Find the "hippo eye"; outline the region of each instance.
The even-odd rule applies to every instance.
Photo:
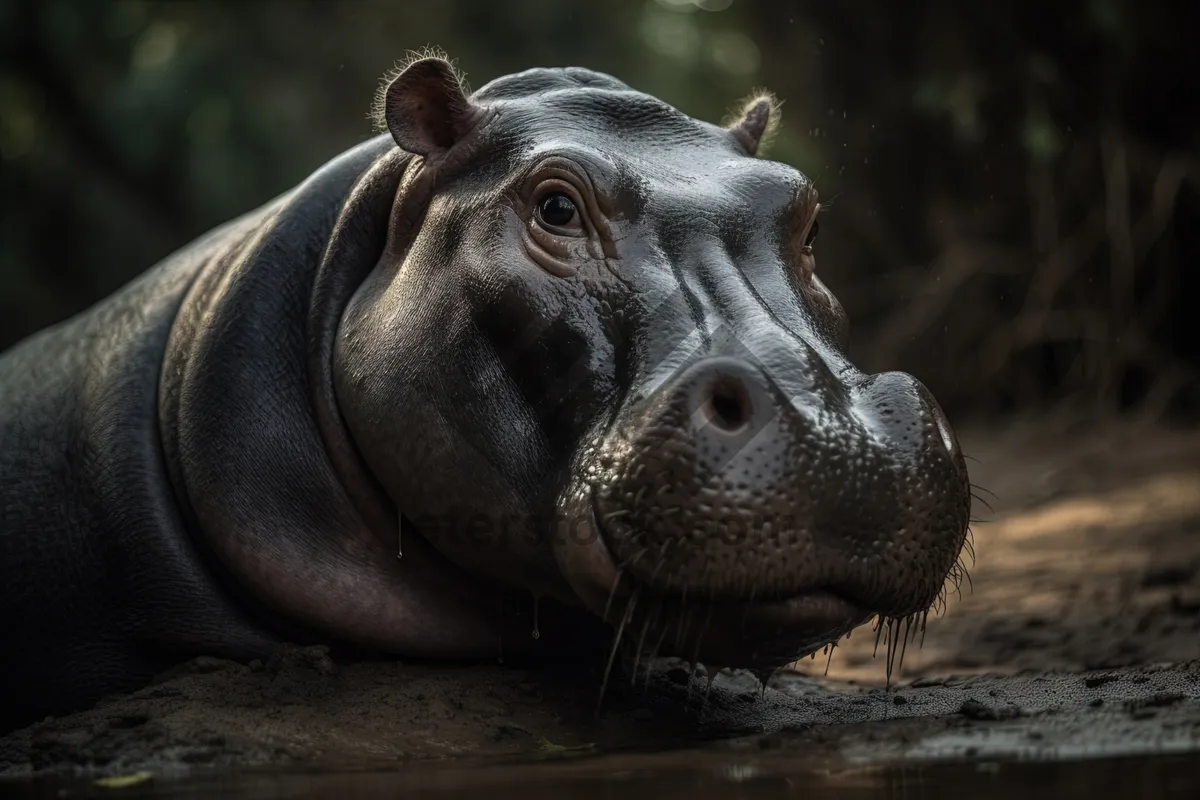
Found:
[[[819,225],[818,221],[814,219],[810,227],[803,245],[806,249],[811,250],[819,229]]]
[[[548,195],[540,201],[537,208],[540,221],[545,225],[558,228],[564,228],[575,222],[578,214],[574,201],[564,193],[556,192]]]

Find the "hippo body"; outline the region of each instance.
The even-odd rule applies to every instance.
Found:
[[[21,724],[41,715],[79,708],[108,693],[137,687],[174,662],[202,653],[240,659],[263,657],[277,640],[279,619],[264,623],[264,609],[252,609],[210,562],[202,540],[190,535],[185,510],[171,485],[159,422],[159,388],[170,335],[186,296],[206,270],[221,270],[220,255],[259,230],[278,202],[198,239],[90,310],[29,338],[0,356],[0,488],[0,563],[4,564],[5,656],[0,661],[0,686],[5,686],[4,723]],[[311,222],[313,237],[327,236],[331,219],[359,173],[385,143],[377,141],[333,165],[301,201],[290,203],[297,228]],[[281,298],[291,288],[297,299],[315,264],[263,260],[253,266],[266,291]],[[279,332],[303,329],[303,316],[274,319]]]
[[[910,375],[863,375],[845,358],[845,315],[813,273],[816,195],[803,175],[755,154],[777,111],[759,97],[728,127],[699,122],[607,76],[578,69],[534,70],[499,79],[470,96],[443,58],[410,63],[380,94],[377,119],[388,131],[333,160],[292,192],[194,242],[91,310],[28,339],[0,357],[0,599],[5,617],[4,728],[85,706],[195,654],[262,659],[280,641],[337,643],[408,657],[460,660],[583,651],[615,639],[636,650],[761,669],[783,666],[873,617],[918,615],[935,600],[965,538],[970,495],[962,455],[934,399]],[[544,598],[541,636],[531,638],[528,612]]]

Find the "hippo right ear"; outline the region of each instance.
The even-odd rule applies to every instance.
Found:
[[[779,127],[780,117],[780,103],[773,94],[765,90],[758,90],[743,102],[739,111],[725,123],[737,144],[747,155],[754,156],[761,153],[767,146]]]
[[[420,58],[408,64],[381,89],[376,99],[374,114],[377,125],[388,130],[399,147],[408,152],[423,156],[447,150],[465,136],[477,123],[482,110],[468,100],[462,79],[445,57],[435,56]]]

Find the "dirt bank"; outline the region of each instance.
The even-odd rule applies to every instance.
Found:
[[[244,665],[208,659],[193,662],[138,692],[109,700],[89,711],[43,722],[0,739],[0,770],[9,777],[48,771],[125,772],[144,769],[166,776],[208,766],[294,765],[383,766],[410,759],[567,753],[681,746],[697,738],[740,737],[707,747],[795,751],[813,762],[853,763],[962,754],[1038,752],[1056,756],[1200,747],[1200,433],[1114,425],[1074,428],[1052,422],[964,434],[975,480],[992,509],[978,505],[972,591],[950,601],[945,618],[931,619],[922,649],[908,648],[896,689],[884,692],[882,658],[872,658],[874,636],[862,629],[836,650],[827,679],[823,657],[776,675],[765,693],[749,674],[721,674],[706,698],[704,675],[664,661],[648,681],[611,683],[600,720],[595,717],[601,667],[567,674],[523,671],[498,665],[447,669],[396,663],[334,664],[321,649],[287,649],[265,664]]]

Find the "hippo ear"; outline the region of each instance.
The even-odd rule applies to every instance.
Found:
[[[407,64],[382,87],[376,99],[374,114],[377,125],[388,130],[399,147],[408,152],[423,156],[450,148],[467,134],[478,121],[481,110],[469,100],[461,77],[443,56],[420,57]]]
[[[753,156],[765,149],[778,127],[780,119],[780,103],[770,92],[758,91],[741,104],[740,110],[725,124],[737,144],[747,155]]]

